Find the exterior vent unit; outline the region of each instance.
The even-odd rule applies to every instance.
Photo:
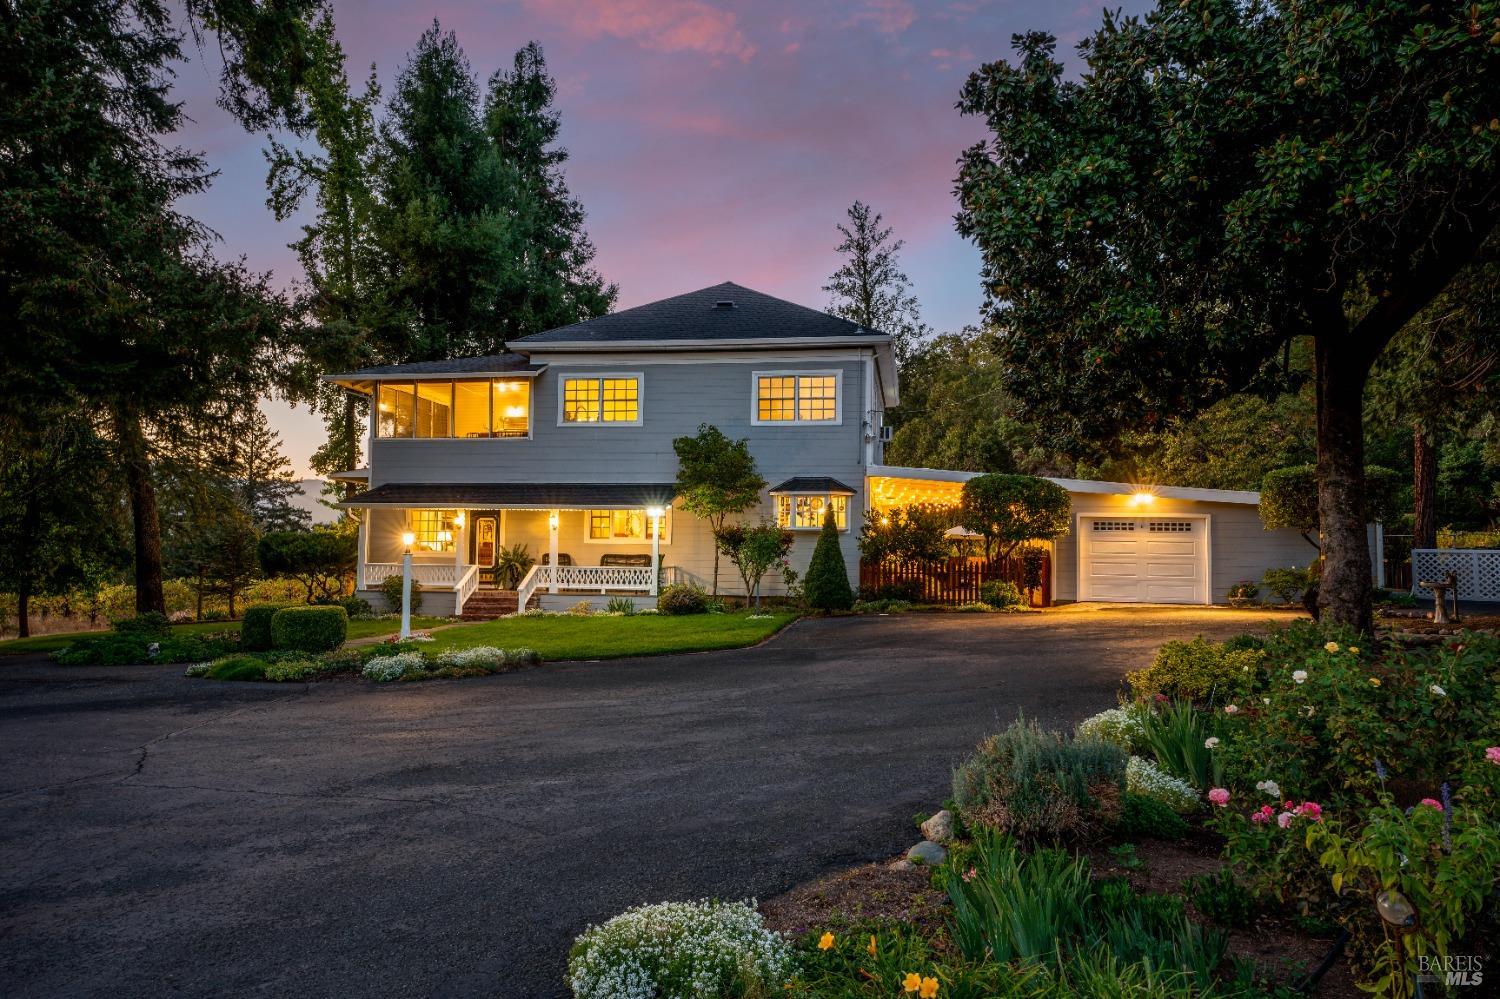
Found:
[[[892,441],[894,428],[888,425],[883,425],[878,428],[879,440],[883,443],[889,443]]]
[[[715,302],[714,309],[719,310],[732,310],[736,308],[735,302],[731,300],[720,300]]]

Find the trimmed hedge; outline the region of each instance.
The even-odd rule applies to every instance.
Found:
[[[288,605],[282,604],[262,604],[249,607],[243,612],[240,637],[240,647],[247,651],[267,651],[273,647],[271,621],[274,614]]]
[[[348,617],[343,607],[337,606],[303,606],[282,608],[271,616],[272,645],[277,649],[310,652],[330,651],[341,646],[347,637]]]

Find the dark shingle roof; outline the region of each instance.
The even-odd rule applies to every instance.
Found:
[[[791,478],[770,489],[769,493],[814,493],[835,495],[840,494],[853,495],[855,491],[839,481],[830,477],[816,477],[800,476]]]
[[[495,355],[373,366],[328,376],[328,380],[337,379],[348,380],[396,375],[455,374],[525,371],[540,370],[541,366],[531,364],[527,358],[519,354],[508,352]]]
[[[869,336],[877,335],[848,320],[726,282],[711,287],[517,339],[512,345],[523,350],[552,343],[606,343],[624,341],[714,341]],[[733,302],[733,308],[718,308],[719,302]]]
[[[641,507],[669,504],[677,491],[674,483],[386,483],[351,497],[343,506],[391,505],[444,508],[457,507],[480,508],[488,507],[575,508]]]

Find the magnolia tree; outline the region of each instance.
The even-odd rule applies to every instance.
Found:
[[[980,246],[987,306],[1008,388],[1059,443],[1080,452],[1099,449],[1127,428],[1153,429],[1270,378],[1293,340],[1310,342],[1315,358],[1318,509],[1325,565],[1319,600],[1331,621],[1369,631],[1371,570],[1365,547],[1363,402],[1367,377],[1389,342],[1466,268],[1500,217],[1500,126],[1493,95],[1500,90],[1500,45],[1494,41],[1493,4],[1380,0],[1349,4],[1159,0],[1145,17],[1106,13],[1103,27],[1079,46],[1087,71],[1068,76],[1051,35],[1016,35],[1017,60],[983,65],[964,85],[958,108],[985,121],[991,135],[964,153],[957,182],[959,232]]]
[[[962,526],[983,536],[986,559],[995,554],[1005,558],[1026,542],[1055,539],[1067,533],[1070,525],[1070,499],[1066,490],[1049,480],[1032,476],[995,473],[983,475],[969,480],[963,486],[960,513]]]

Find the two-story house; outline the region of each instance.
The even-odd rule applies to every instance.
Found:
[[[852,582],[858,579],[858,534],[865,512],[917,502],[953,502],[971,473],[883,466],[884,413],[899,403],[896,367],[889,336],[822,312],[726,283],[517,340],[501,355],[374,367],[330,376],[327,380],[370,398],[369,467],[340,475],[368,487],[342,504],[360,514],[357,591],[378,605],[380,581],[398,572],[409,547],[427,612],[511,608],[488,595],[502,551],[521,544],[537,563],[520,584],[519,600],[554,608],[618,593],[649,604],[663,581],[709,584],[715,549],[709,525],[673,505],[677,461],[672,441],[710,423],[731,438],[745,438],[769,487],[751,518],[769,518],[798,535],[790,561],[804,572],[827,510],[835,513]],[[1074,495],[1074,530],[1052,546],[1052,591],[1059,599],[1213,602],[1239,579],[1257,579],[1267,566],[1306,565],[1313,553],[1300,535],[1262,530],[1254,493],[1056,479]],[[740,593],[740,582],[727,563],[720,572],[720,592]],[[765,592],[776,592],[780,578],[767,578]]]

